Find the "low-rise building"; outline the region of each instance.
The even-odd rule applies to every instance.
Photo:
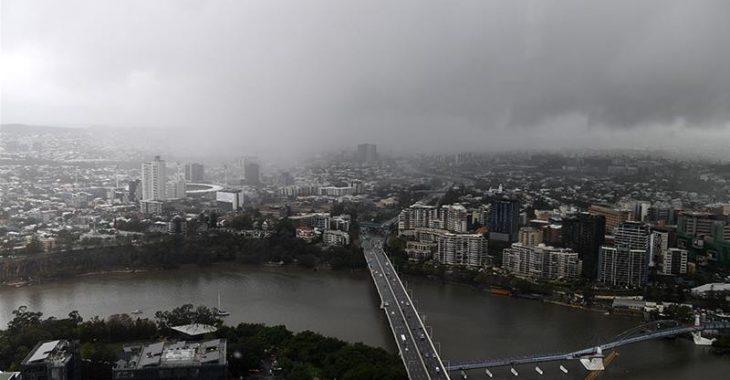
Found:
[[[21,378],[24,380],[44,380],[48,379],[59,380],[67,380],[80,379],[79,374],[79,362],[80,356],[78,350],[78,346],[73,342],[66,340],[56,340],[52,341],[39,342],[30,352],[21,363]]]
[[[336,230],[328,230],[323,232],[322,239],[324,244],[331,246],[344,246],[349,245],[350,241],[350,237],[348,232]]]
[[[121,357],[115,364],[113,374],[113,379],[191,379],[195,378],[206,379],[225,379],[227,374],[226,345],[226,339],[214,339],[200,342],[176,341],[166,341],[147,344],[131,344],[123,346]]]

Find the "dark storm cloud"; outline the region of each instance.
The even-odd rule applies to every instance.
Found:
[[[300,149],[374,141],[396,148],[409,147],[453,149],[508,146],[596,144],[598,137],[641,142],[656,138],[657,130],[675,131],[716,130],[726,134],[730,112],[730,51],[728,47],[730,1],[440,1],[434,0],[358,1],[108,1],[55,2],[10,0],[2,2],[3,122],[169,126],[247,146],[267,147],[275,141],[281,148]]]

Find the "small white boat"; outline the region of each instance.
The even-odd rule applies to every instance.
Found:
[[[141,310],[137,309],[133,311],[130,313],[133,315],[138,315],[144,313]]]

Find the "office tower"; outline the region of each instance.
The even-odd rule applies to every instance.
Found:
[[[500,199],[491,201],[491,207],[489,221],[490,235],[490,239],[512,242],[516,242],[519,224],[519,214],[520,204],[517,200],[507,199]]]
[[[167,181],[165,161],[160,159],[160,156],[155,156],[154,160],[142,164],[142,180],[142,200],[164,200],[166,196],[166,185]]]
[[[638,222],[624,222],[615,227],[615,241],[614,246],[602,246],[599,254],[598,271],[598,281],[608,286],[633,287],[639,287],[645,284],[648,276],[649,252],[648,254],[649,232],[646,226]]]
[[[588,208],[588,213],[594,215],[599,215],[604,216],[605,220],[605,234],[612,234],[616,226],[623,222],[628,220],[630,212],[625,210],[616,210],[609,207],[598,205],[593,205]]]
[[[645,221],[648,215],[649,210],[651,203],[644,201],[639,201],[634,203],[633,210],[633,221]]]
[[[580,213],[564,219],[561,230],[561,239],[564,246],[570,248],[574,251],[579,253],[583,264],[582,274],[587,278],[592,279],[596,279],[598,257],[601,245],[603,245],[605,236],[605,217],[601,215],[594,215],[587,213]]]
[[[518,242],[527,247],[536,246],[543,242],[543,233],[542,229],[535,227],[524,227],[519,230]]]
[[[377,160],[377,149],[375,144],[370,144],[364,143],[366,144],[359,144],[357,147],[357,160],[362,163],[368,163],[373,162]]]
[[[260,168],[258,163],[251,159],[246,159],[244,162],[244,178],[247,185],[255,186],[260,184]]]
[[[662,231],[651,231],[649,238],[648,248],[649,260],[649,268],[654,267],[661,263],[668,249],[669,241],[669,236],[668,232]]]
[[[189,163],[185,165],[185,180],[189,182],[204,182],[204,166],[199,163]]]

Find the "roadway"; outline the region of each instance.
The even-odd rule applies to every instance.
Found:
[[[449,379],[448,373],[444,370],[444,366],[422,321],[414,305],[403,284],[383,250],[383,238],[362,234],[362,245],[365,257],[372,277],[381,299],[382,304],[401,356],[410,379],[428,380],[433,379]]]

